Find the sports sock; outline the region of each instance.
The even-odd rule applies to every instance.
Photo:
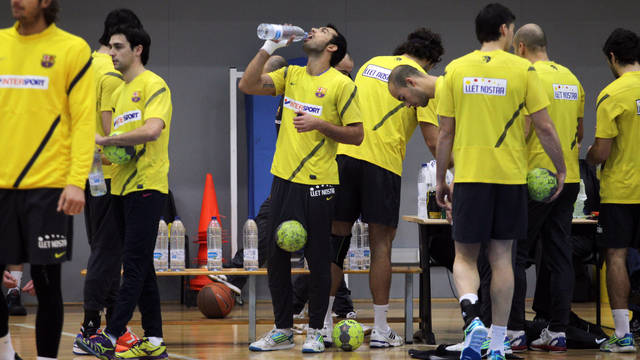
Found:
[[[163,338],[161,337],[148,337],[149,342],[153,345],[155,346],[159,346],[162,344],[163,340]]]
[[[498,351],[502,354],[504,354],[504,343],[505,335],[507,330],[506,326],[501,326],[491,325],[491,332],[490,351]]]
[[[389,304],[383,305],[379,305],[373,304],[374,312],[374,327],[378,329],[383,331],[388,332],[389,328],[387,321],[387,315]]]
[[[327,311],[325,315],[324,324],[324,325],[329,327],[330,328],[334,327],[333,326],[332,313],[332,309],[335,298],[335,296],[330,296]]]
[[[55,360],[58,358],[42,357],[38,356],[37,359],[38,360]]]
[[[9,333],[8,333],[4,337],[0,338],[0,360],[14,360],[15,354],[14,348],[12,346],[11,337]]]
[[[36,294],[38,302],[38,308],[36,318],[36,346],[38,355],[53,358],[57,357],[62,328],[64,311],[62,299],[61,284],[61,264],[41,265],[31,264],[31,276],[34,282],[34,285],[37,290]]]
[[[629,313],[628,309],[612,309],[612,311],[615,327],[615,335],[619,338],[625,337],[625,334],[630,333],[629,318]]]
[[[84,312],[84,318],[82,326],[84,336],[90,336],[96,334],[97,330],[101,325],[101,318],[100,311],[93,310],[89,310],[85,309]]]
[[[471,293],[461,295],[460,300],[461,313],[465,324],[465,329],[475,318],[480,316],[480,307],[478,301],[478,295]]]

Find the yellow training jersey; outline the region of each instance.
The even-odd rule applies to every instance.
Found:
[[[313,185],[320,184],[339,184],[337,164],[335,158],[338,143],[317,130],[299,133],[294,126],[293,119],[300,112],[308,113],[332,124],[340,126],[361,122],[356,86],[350,79],[331,67],[325,72],[316,76],[308,74],[305,67],[295,66],[288,66],[268,74],[274,82],[277,95],[284,94],[282,118],[271,170],[272,174],[286,180],[297,183]]]
[[[580,83],[573,73],[567,68],[552,61],[537,61],[534,65],[545,92],[551,103],[547,109],[554,124],[559,137],[567,170],[566,183],[580,183],[578,139],[578,118],[583,118],[585,93]],[[528,169],[545,168],[555,172],[555,166],[544,150],[534,129],[533,124],[527,140],[528,156]]]
[[[597,118],[595,138],[613,139],[610,155],[601,169],[600,186],[601,203],[640,204],[640,71],[634,72],[627,72],[607,86],[598,97],[596,108]]]
[[[112,98],[113,93],[123,82],[121,74],[114,68],[111,56],[107,54],[96,52],[92,53],[93,61],[92,65],[94,72],[96,84],[96,133],[105,136],[102,124],[102,112],[108,111],[111,112],[113,107]],[[103,165],[104,178],[111,178],[111,166]]]
[[[17,32],[18,22],[14,27],[0,30],[0,153],[4,154],[0,171],[0,188],[11,189],[60,188],[71,184],[83,189],[92,163],[95,134],[95,86],[91,64],[91,51],[86,42],[80,38],[57,28],[54,23],[38,34],[23,36]]]
[[[437,107],[439,100],[440,95],[439,95],[442,88],[443,80],[443,76],[439,76],[436,81],[434,98],[430,99],[428,104],[426,108],[426,121],[439,127],[439,122],[437,112]]]
[[[148,119],[158,118],[164,121],[164,127],[159,138],[154,141],[135,146],[136,150],[136,156],[126,164],[118,165],[113,165],[113,176],[111,186],[111,193],[115,195],[126,195],[135,191],[150,190],[156,190],[162,193],[168,194],[168,177],[169,165],[168,148],[172,111],[171,94],[169,88],[163,79],[151,71],[146,70],[128,83],[124,83],[113,93],[113,101],[115,105],[111,130],[125,133],[143,126]]]
[[[545,108],[550,104],[540,83],[536,70],[529,61],[501,50],[491,51],[481,51],[477,50],[453,61],[446,68],[437,111],[439,116],[455,117],[455,134],[453,146],[453,155],[455,163],[455,181],[506,184],[525,184],[527,171],[527,154],[523,126],[523,110],[533,113]]]
[[[402,172],[402,162],[405,156],[406,146],[414,131],[418,122],[432,122],[427,115],[427,110],[423,107],[417,109],[405,107],[403,103],[391,96],[388,89],[388,78],[391,71],[398,65],[410,65],[422,72],[426,73],[415,61],[403,56],[379,56],[371,59],[360,68],[356,76],[355,82],[358,89],[358,96],[364,131],[364,140],[359,146],[344,144],[338,145],[338,154],[343,154],[372,163],[401,176]],[[437,126],[437,121],[433,123]]]

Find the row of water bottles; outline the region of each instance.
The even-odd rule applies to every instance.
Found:
[[[176,216],[175,219],[171,225],[171,229],[169,234],[169,227],[162,217],[159,223],[156,244],[154,251],[154,266],[156,271],[181,271],[185,269],[185,228],[180,218]]]
[[[351,270],[366,270],[370,268],[370,254],[369,239],[368,224],[362,222],[360,218],[352,225],[352,234],[350,244],[345,261],[344,268]]]
[[[214,271],[222,270],[223,266],[222,257],[222,229],[216,217],[212,217],[207,230],[207,270]],[[243,229],[243,266],[245,270],[258,270],[258,230],[257,225],[253,219],[248,219],[245,223]]]

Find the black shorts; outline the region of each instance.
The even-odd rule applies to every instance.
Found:
[[[310,185],[295,183],[274,176],[271,191],[271,202],[269,220],[270,239],[275,239],[275,231],[282,222],[289,220],[295,220],[301,223],[307,232],[307,243],[314,241],[320,241],[326,243],[327,255],[329,254],[331,225],[335,200],[336,185]]]
[[[334,220],[352,223],[361,215],[363,222],[386,225],[397,229],[399,216],[401,183],[401,177],[394,173],[371,163],[345,155],[338,155],[337,160],[339,169],[340,183],[337,196]]]
[[[599,222],[603,229],[603,236],[599,238],[598,246],[604,248],[625,248],[629,247],[636,248],[640,247],[639,235],[640,233],[640,204],[618,204],[602,203],[600,207]]]
[[[47,188],[43,189],[17,190],[0,189],[0,233],[3,237],[0,241],[0,264],[15,264],[28,263],[41,265],[61,263],[71,259],[72,245],[72,217],[56,211],[58,202],[62,189]]]
[[[482,243],[492,239],[499,240],[512,240],[524,238],[527,234],[527,214],[528,194],[526,185],[511,185],[480,183],[458,183],[454,185],[453,204],[453,237],[455,241],[462,243]]]

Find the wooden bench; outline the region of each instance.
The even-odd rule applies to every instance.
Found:
[[[248,276],[247,289],[248,294],[249,316],[248,321],[239,319],[232,319],[233,324],[244,323],[249,323],[249,342],[255,341],[256,337],[256,323],[265,324],[273,323],[273,319],[256,319],[256,280],[258,276],[267,276],[267,268],[260,268],[254,271],[249,271],[239,268],[228,268],[218,271],[210,271],[206,269],[195,269],[193,268],[182,271],[170,271],[156,272],[157,277],[178,276],[218,275],[235,276]],[[421,268],[417,266],[393,266],[391,272],[395,274],[405,274],[404,309],[404,319],[389,318],[389,322],[394,322],[400,320],[405,322],[404,332],[405,343],[412,343],[413,335],[413,274],[421,274]],[[310,274],[309,270],[301,268],[292,268],[291,274]],[[368,274],[370,270],[345,270],[344,274]],[[81,271],[81,275],[86,275],[86,269]]]

